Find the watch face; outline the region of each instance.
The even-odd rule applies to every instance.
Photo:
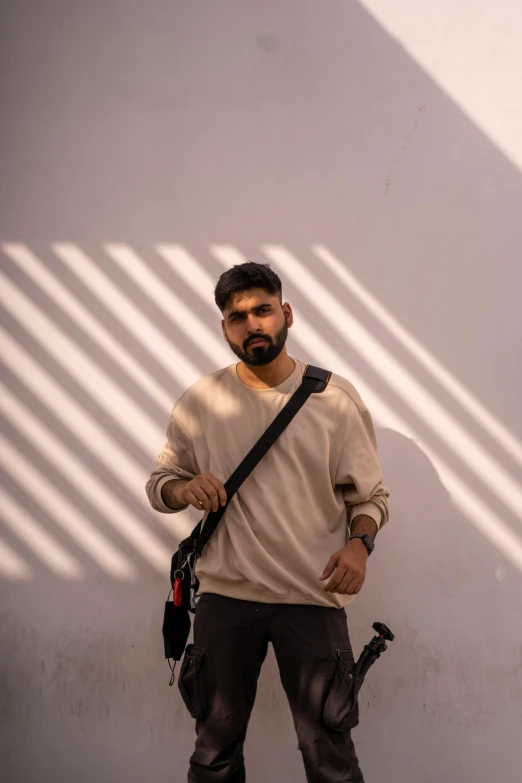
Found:
[[[374,542],[369,535],[365,534],[364,535],[364,539],[365,543],[370,550],[373,551],[374,547]]]

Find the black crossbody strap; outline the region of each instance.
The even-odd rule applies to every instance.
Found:
[[[228,506],[232,497],[271,447],[312,393],[321,393],[326,388],[331,376],[330,372],[314,366],[308,365],[303,376],[302,382],[290,399],[229,478],[224,485],[227,496],[227,502],[225,506],[220,506],[216,512],[209,512],[202,530],[202,520],[198,523],[197,527],[193,530],[191,536],[196,537],[195,552],[198,557],[217,527]]]

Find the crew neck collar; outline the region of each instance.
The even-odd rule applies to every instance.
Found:
[[[231,375],[236,385],[243,393],[261,397],[267,397],[278,396],[286,394],[290,391],[297,387],[301,380],[304,370],[304,364],[299,360],[294,358],[295,366],[292,372],[282,383],[277,386],[264,389],[258,389],[250,387],[243,383],[240,379],[237,372],[237,364],[230,365]]]

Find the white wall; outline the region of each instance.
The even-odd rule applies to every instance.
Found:
[[[194,729],[166,675],[160,632],[169,553],[193,521],[188,514],[165,518],[148,510],[142,487],[161,443],[171,402],[190,381],[233,359],[207,332],[218,334],[218,315],[209,303],[212,283],[226,264],[240,257],[272,261],[298,314],[290,352],[344,374],[355,382],[375,415],[393,515],[370,562],[367,585],[348,615],[356,648],[368,641],[374,619],[385,620],[398,636],[365,685],[362,723],[354,735],[367,781],[481,783],[519,780],[522,703],[520,600],[522,593],[520,334],[522,151],[520,88],[522,13],[516,2],[447,2],[270,0],[266,2],[80,2],[19,0],[4,3],[0,54],[2,146],[1,200],[3,373],[0,401],[3,428],[1,518],[3,763],[8,783],[143,781],[163,777],[183,782]],[[250,782],[305,780],[274,660],[268,657],[246,747]]]

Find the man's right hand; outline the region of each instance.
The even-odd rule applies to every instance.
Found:
[[[179,485],[173,489],[173,498],[180,506],[190,505],[200,511],[217,511],[221,503],[222,507],[226,504],[227,496],[223,484],[210,473],[205,473],[197,476],[191,480],[183,483],[181,486],[179,482],[172,482]],[[171,484],[168,481],[164,488]]]

